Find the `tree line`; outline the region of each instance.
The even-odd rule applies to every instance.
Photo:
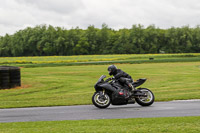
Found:
[[[27,27],[26,29],[18,31],[15,34],[11,35],[0,36],[0,57],[17,56],[40,56],[63,55],[81,55],[104,54],[137,54],[160,53],[200,53],[200,25],[193,28],[186,26],[179,28],[172,27],[168,29],[161,29],[151,25],[145,28],[143,25],[134,25],[129,29],[124,28],[124,29],[115,30],[110,28],[104,23],[100,29],[92,25],[88,26],[87,29],[81,29],[77,27],[76,28],[68,29],[63,28],[44,25],[40,25],[33,27],[35,28]]]

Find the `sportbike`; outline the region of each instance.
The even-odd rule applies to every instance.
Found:
[[[105,80],[103,80],[107,77],[104,75],[102,75],[97,82],[94,87],[95,88],[95,92],[93,96],[92,97],[92,101],[95,106],[99,108],[107,108],[110,104],[115,105],[119,105],[134,104],[136,100],[136,102],[140,105],[143,106],[149,106],[152,104],[153,104],[155,98],[154,95],[151,90],[150,90],[146,88],[137,88],[141,85],[147,80],[145,79],[139,79],[136,81],[132,83],[132,84],[134,88],[135,89],[131,90],[127,87],[129,86],[123,86],[119,81],[114,78],[109,78]]]

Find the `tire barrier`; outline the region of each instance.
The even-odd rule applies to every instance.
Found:
[[[19,86],[21,86],[21,76],[20,69],[19,67],[9,66],[0,66],[0,89],[6,89],[13,88]]]

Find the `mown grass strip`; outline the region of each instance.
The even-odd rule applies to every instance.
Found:
[[[96,62],[123,61],[130,61],[128,60],[135,61],[141,60],[156,59],[164,59],[168,58],[172,59],[179,58],[185,58],[200,57],[200,53],[182,53],[180,54],[127,54],[109,55],[89,55],[71,56],[44,56],[40,57],[36,56],[30,57],[0,57],[0,64],[45,64],[58,63],[56,64],[63,63],[69,63],[84,62],[82,63],[89,62]]]
[[[187,58],[165,58],[167,59],[157,58],[152,60],[146,59],[148,60],[126,60],[110,61],[103,61],[87,62],[80,62],[64,63],[43,63],[35,64],[29,63],[27,62],[26,64],[20,63],[22,64],[13,63],[15,64],[10,63],[12,64],[3,64],[1,65],[15,66],[28,68],[39,67],[49,67],[66,66],[72,66],[89,65],[98,65],[115,64],[134,64],[151,63],[157,63],[174,62],[195,62],[200,61],[200,57],[191,57]]]

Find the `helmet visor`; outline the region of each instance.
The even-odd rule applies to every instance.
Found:
[[[108,70],[110,76],[111,74],[112,76],[112,71],[110,70]]]

